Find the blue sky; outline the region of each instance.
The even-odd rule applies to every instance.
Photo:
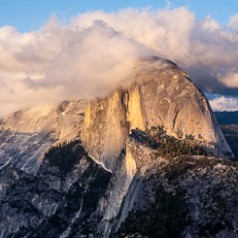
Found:
[[[118,1],[114,0],[110,1],[94,0],[96,1],[70,0],[41,0],[37,1],[27,0],[1,0],[0,7],[0,26],[11,25],[17,28],[21,32],[31,31],[37,29],[43,25],[52,14],[56,14],[61,20],[66,20],[81,13],[96,10],[103,10],[109,12],[124,8],[131,7],[137,8],[150,7],[153,9],[157,9],[164,8],[169,5],[171,9],[182,6],[187,6],[191,11],[195,12],[197,19],[201,19],[206,16],[209,15],[223,25],[227,24],[231,16],[236,14],[238,10],[238,0],[213,0],[209,1],[205,0],[173,0],[169,1],[163,0],[164,1],[152,0],[124,0]]]

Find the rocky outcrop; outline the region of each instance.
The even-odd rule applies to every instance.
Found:
[[[238,211],[237,207],[238,197],[238,167],[237,162],[233,162],[212,156],[197,155],[195,156],[189,153],[169,158],[170,153],[161,157],[159,152],[162,147],[161,143],[156,149],[149,141],[153,142],[154,138],[149,134],[136,130],[133,133],[127,143],[130,153],[136,164],[137,169],[133,180],[130,185],[112,229],[113,237],[192,237],[196,238],[203,237],[238,237]],[[185,144],[173,138],[174,149],[177,143],[184,146]],[[160,135],[161,140],[164,135]]]
[[[188,75],[172,62],[155,57],[150,59],[143,60],[138,62],[135,68],[135,78],[134,82],[128,90],[119,90],[107,98],[99,100],[90,104],[86,110],[86,114],[82,131],[82,141],[92,157],[104,163],[110,170],[114,170],[116,161],[125,145],[125,140],[132,129],[147,130],[151,128],[160,126],[164,128],[167,134],[175,137],[179,139],[183,139],[191,136],[195,139],[204,143],[218,155],[224,156],[233,154],[232,153],[223,135],[213,116],[208,102],[206,98],[189,79]]]
[[[122,101],[122,97],[121,92],[115,92],[109,97],[105,99],[90,103],[85,112],[84,123],[82,127],[82,132],[81,137],[84,145],[91,156],[96,160],[104,163],[106,167],[110,170],[114,170],[116,165],[116,161],[120,154],[125,144],[125,141],[128,134],[129,130],[128,124],[126,120],[126,111],[124,105]]]
[[[73,140],[77,138],[80,132],[82,121],[84,117],[84,113],[87,103],[88,102],[81,100],[76,101],[64,101],[56,108],[40,106],[18,111],[9,115],[0,122],[0,129],[5,130],[21,133],[30,133],[34,134],[41,133],[45,135],[49,135],[53,138],[59,142],[68,142]]]
[[[74,236],[81,237],[85,234],[96,233],[97,224],[102,220],[103,211],[98,208],[103,205],[102,200],[111,177],[111,174],[103,169],[103,167],[95,163],[87,154],[78,140],[63,146],[54,147],[45,155],[39,168],[34,175],[13,167],[7,167],[0,171],[0,238],[11,237],[70,237]]]
[[[83,121],[86,102],[82,101],[63,101],[57,108],[41,107],[32,108],[16,112],[3,119],[0,123],[0,169],[11,166],[22,170],[28,173],[36,173],[40,166],[45,153],[46,153],[51,146],[63,144],[79,139],[81,128]]]

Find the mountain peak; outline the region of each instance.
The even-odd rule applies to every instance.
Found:
[[[123,237],[135,234],[150,237],[166,236],[173,237],[183,234],[188,237],[215,236],[230,237],[235,235],[237,224],[237,210],[233,208],[237,205],[238,191],[236,184],[238,168],[234,162],[222,159],[232,154],[214,118],[207,99],[192,82],[187,74],[172,62],[156,57],[151,57],[137,62],[128,82],[132,82],[130,86],[116,90],[106,97],[89,101],[64,101],[55,108],[44,110],[37,108],[19,111],[0,121],[0,173],[1,177],[0,182],[0,236],[29,237]],[[171,219],[175,221],[171,226]]]
[[[231,154],[231,151],[219,127],[212,114],[211,109],[207,100],[203,93],[193,84],[188,75],[175,64],[173,62],[156,57],[152,57],[138,61],[135,67],[136,76],[133,83],[128,89],[116,91],[106,98],[91,102],[90,106],[86,109],[85,124],[82,135],[82,140],[84,144],[93,157],[103,161],[111,168],[115,167],[115,162],[124,147],[125,140],[131,129],[147,130],[153,127],[160,126],[164,128],[167,134],[179,139],[183,139],[189,136],[202,143],[213,150],[216,154],[220,155]]]
[[[12,114],[1,122],[1,127],[7,128],[16,132],[21,132],[34,133],[39,132],[52,135],[57,143],[65,142],[80,138],[83,144],[91,156],[97,161],[104,164],[107,169],[111,170],[115,169],[116,161],[125,146],[125,142],[132,129],[138,129],[145,131],[155,127],[163,127],[167,134],[181,140],[190,136],[212,150],[218,155],[222,156],[232,153],[218,125],[214,118],[208,102],[206,98],[203,94],[193,83],[187,74],[171,61],[154,56],[138,60],[135,65],[134,72],[127,80],[132,82],[130,86],[126,88],[116,90],[106,97],[93,100],[89,103],[83,100],[77,101],[64,101],[55,109],[42,110],[42,108],[35,108],[17,112]]]

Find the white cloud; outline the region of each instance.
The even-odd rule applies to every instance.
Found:
[[[220,81],[228,87],[233,88],[238,88],[238,72],[234,73],[232,72],[230,72],[226,73],[226,74],[219,77],[218,75],[218,80]]]
[[[220,24],[216,21],[210,16],[207,16],[202,22],[202,28],[209,31],[215,31],[220,29],[221,28]]]
[[[233,29],[238,30],[238,14],[235,15],[231,17],[229,22],[228,25],[230,27]]]
[[[233,30],[236,17],[231,18],[230,29],[223,29],[212,17],[207,17],[201,21],[197,21],[193,13],[186,8],[179,8],[171,10],[168,8],[160,10],[142,9],[126,9],[116,12],[108,13],[98,11],[82,14],[70,20],[67,25],[60,24],[54,16],[45,25],[37,31],[21,34],[12,27],[8,26],[0,28],[0,104],[2,111],[7,112],[23,107],[31,106],[36,103],[53,104],[65,99],[76,98],[91,98],[105,95],[117,87],[126,85],[130,83],[131,75],[134,62],[138,57],[144,57],[152,54],[157,55],[173,60],[190,73],[192,78],[202,89],[214,91],[221,90],[238,89],[237,81],[238,69],[238,54],[236,50],[238,46],[238,32]]]
[[[214,112],[215,111],[238,111],[238,98],[232,97],[227,97],[221,96],[214,99],[209,102]]]

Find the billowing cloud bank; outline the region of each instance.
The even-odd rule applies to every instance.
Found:
[[[229,24],[226,28],[221,26],[209,16],[201,21],[196,20],[194,14],[185,8],[178,8],[173,10],[165,9],[156,11],[145,9],[140,10],[132,9],[127,9],[111,13],[106,13],[101,11],[82,14],[72,19],[66,24],[60,24],[57,19],[53,17],[38,31],[26,33],[19,33],[13,27],[7,26],[0,28],[0,104],[1,108],[0,115],[20,108],[40,104],[53,104],[65,99],[102,97],[117,87],[128,85],[135,59],[152,55],[156,55],[173,60],[190,74],[195,83],[204,91],[234,95],[238,95],[238,20],[238,16],[232,16]]]

